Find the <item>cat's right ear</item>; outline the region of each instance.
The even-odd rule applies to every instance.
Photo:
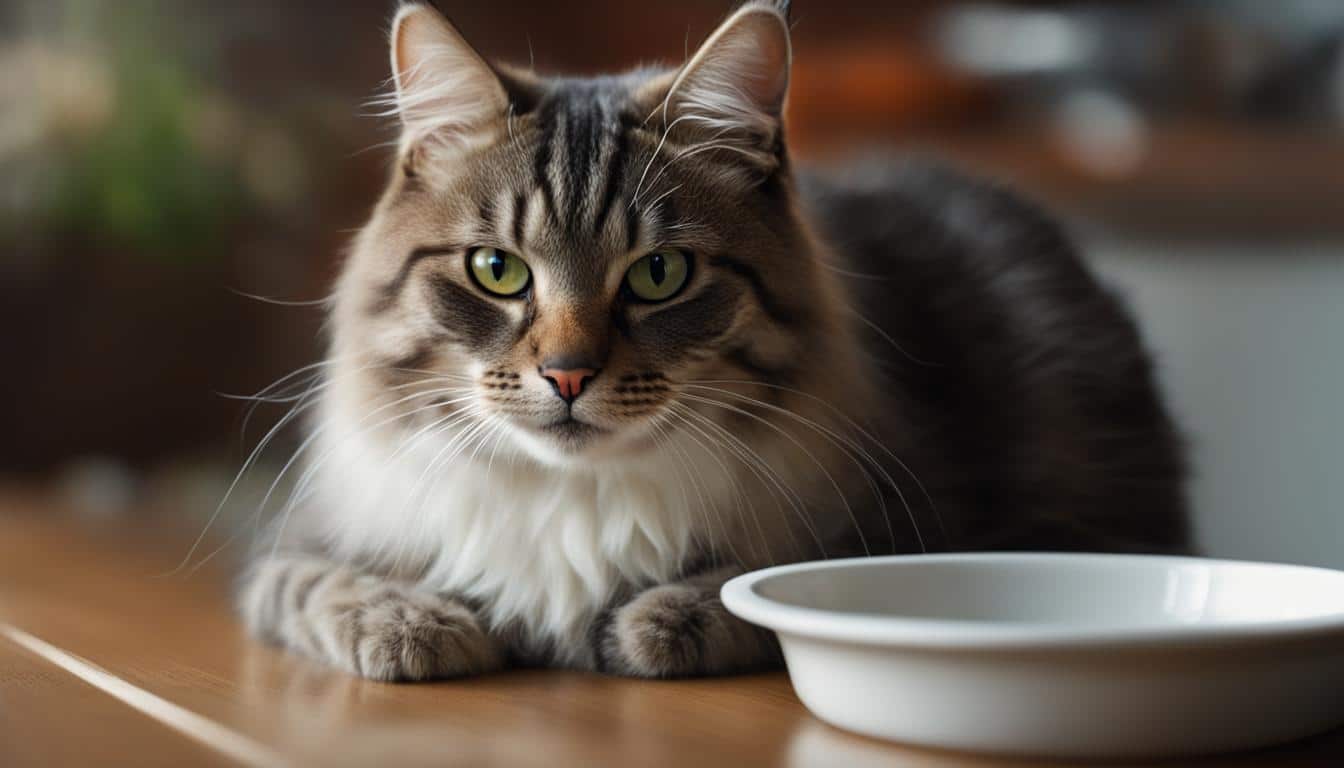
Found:
[[[426,4],[412,3],[401,7],[393,22],[390,45],[391,62],[395,87],[395,110],[402,124],[401,150],[406,162],[411,166],[423,148],[464,149],[493,136],[492,128],[505,118],[509,105],[507,93],[499,78],[489,65],[438,10]]]
[[[678,73],[659,106],[665,129],[676,131],[685,143],[729,150],[758,168],[770,171],[779,165],[784,107],[787,96],[792,55],[786,0],[749,0],[719,26]]]

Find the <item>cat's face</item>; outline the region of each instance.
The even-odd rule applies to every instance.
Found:
[[[559,464],[623,458],[653,446],[670,411],[695,408],[696,381],[738,379],[789,366],[790,337],[806,312],[805,286],[810,266],[794,214],[779,126],[789,60],[787,26],[774,5],[756,3],[736,13],[682,70],[593,79],[545,79],[486,66],[436,11],[415,5],[402,10],[393,29],[393,61],[404,133],[399,168],[379,211],[359,239],[343,280],[336,319],[337,350],[380,372],[381,400],[407,398],[407,406],[427,407],[419,419],[505,436],[540,460]],[[436,388],[428,403],[412,396]]]

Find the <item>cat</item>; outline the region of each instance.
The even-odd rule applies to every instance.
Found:
[[[727,614],[717,596],[724,581],[747,570],[806,559],[950,550],[1029,549],[1176,552],[1188,548],[1182,442],[1156,390],[1151,361],[1123,306],[1092,277],[1055,223],[1017,195],[925,160],[870,156],[848,170],[811,173],[792,167],[782,121],[791,67],[788,2],[753,0],[737,7],[682,67],[589,78],[549,77],[483,59],[434,6],[411,2],[397,11],[391,36],[394,111],[402,130],[388,187],[344,264],[332,302],[330,353],[308,403],[316,415],[300,451],[306,469],[241,581],[238,604],[247,627],[262,638],[370,679],[407,681],[480,674],[512,665],[565,667],[641,677],[707,676],[779,664],[774,637]]]

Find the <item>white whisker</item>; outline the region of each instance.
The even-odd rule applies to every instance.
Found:
[[[913,481],[933,513],[943,539],[947,541],[947,533],[935,502],[923,483],[906,462],[898,456],[880,440],[834,405],[815,395],[798,389],[772,383],[748,380],[700,380],[694,383],[700,385],[722,384],[752,386],[759,386],[801,396],[825,408],[846,425],[879,449],[903,471]],[[897,487],[894,480],[889,480],[893,488]],[[902,502],[905,496],[901,495]]]
[[[684,394],[685,399],[726,409],[762,424],[784,437],[810,459],[826,478],[836,494],[855,527],[855,530],[866,555],[871,556],[872,553],[857,516],[844,493],[842,487],[821,461],[793,435],[764,419],[746,410],[730,404],[699,396]]]

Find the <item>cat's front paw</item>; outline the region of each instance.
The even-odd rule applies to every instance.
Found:
[[[337,615],[336,620],[345,624],[338,632],[348,642],[342,664],[361,676],[380,681],[415,681],[465,676],[498,668],[502,663],[496,645],[485,633],[470,610],[456,601],[394,588],[385,588],[375,595],[354,602]]]
[[[675,677],[693,675],[701,672],[713,626],[719,619],[714,606],[708,604],[698,589],[680,585],[669,585],[649,589],[617,610],[608,626],[604,662],[609,671],[643,677]]]
[[[256,635],[367,678],[386,681],[412,681],[463,676],[494,670],[504,665],[498,641],[488,635],[472,610],[459,601],[399,584],[359,575],[321,559],[298,556],[280,556],[259,563],[245,580],[240,604],[245,622]]]
[[[762,666],[778,660],[777,645],[769,634],[728,614],[718,599],[717,590],[680,582],[648,589],[617,609],[598,626],[595,651],[598,669],[607,673],[650,678],[670,678],[718,674]]]

